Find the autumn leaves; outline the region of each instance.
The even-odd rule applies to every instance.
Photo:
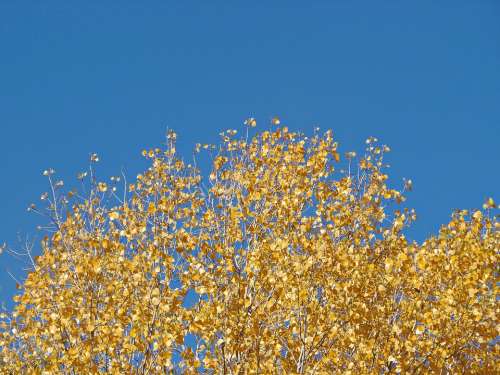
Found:
[[[201,176],[195,161],[189,165],[176,156],[174,132],[168,133],[166,149],[150,149],[142,154],[151,161],[150,167],[125,187],[124,201],[105,182],[89,181],[90,193],[86,196],[74,195],[66,213],[54,212],[61,224],[44,241],[43,252],[25,283],[14,314],[2,318],[0,338],[0,359],[7,372],[22,373],[60,372],[163,373],[175,370],[187,373],[200,371],[231,374],[244,373],[290,373],[471,372],[483,373],[493,370],[498,349],[489,343],[496,337],[498,223],[491,213],[495,208],[494,200],[487,200],[484,212],[457,212],[439,234],[420,245],[407,240],[403,231],[416,217],[415,211],[404,208],[388,211],[389,202],[403,203],[403,192],[389,188],[383,158],[390,148],[369,137],[365,154],[347,153],[345,169],[331,131],[309,137],[289,130],[275,117],[271,129],[250,137],[238,138],[236,129],[222,133],[220,145],[197,145],[195,152],[207,152],[213,167],[207,179]],[[244,123],[251,129],[257,125],[252,117]],[[117,198],[116,204],[110,206],[108,198]]]

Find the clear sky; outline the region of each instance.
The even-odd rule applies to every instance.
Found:
[[[38,235],[35,228],[41,221],[25,210],[48,187],[40,172],[52,166],[70,187],[76,183],[75,175],[87,165],[89,153],[97,152],[103,160],[98,170],[103,179],[124,169],[131,178],[145,165],[139,153],[144,148],[162,144],[167,126],[179,132],[181,154],[188,157],[195,142],[214,142],[223,129],[242,127],[243,120],[251,115],[266,127],[271,117],[277,115],[293,130],[311,131],[314,126],[333,129],[343,151],[361,151],[368,136],[376,136],[393,148],[389,158],[392,185],[401,188],[403,176],[414,181],[414,190],[408,197],[407,206],[416,208],[419,218],[407,236],[418,241],[437,231],[455,208],[479,208],[489,195],[499,200],[500,172],[500,0],[378,1],[132,1],[0,1],[0,202],[1,212],[0,241],[17,248],[19,241]],[[0,259],[0,301],[10,299],[16,289],[6,270],[21,276],[20,265],[4,254]]]

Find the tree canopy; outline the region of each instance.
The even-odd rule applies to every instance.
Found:
[[[168,132],[165,148],[143,151],[150,166],[131,183],[117,177],[106,183],[95,176],[96,155],[92,155],[89,170],[80,175],[84,188],[66,193],[52,170],[44,171],[50,182],[50,193],[42,195],[46,208],[31,207],[32,211],[48,214],[49,223],[39,256],[27,254],[32,269],[19,287],[15,309],[0,316],[0,363],[3,373],[64,374],[108,373],[114,374],[205,373],[223,374],[428,373],[493,373],[499,357],[497,315],[499,228],[494,200],[489,199],[482,210],[456,211],[438,233],[419,244],[406,238],[404,231],[417,217],[413,210],[402,207],[410,180],[401,191],[389,187],[384,159],[390,148],[369,137],[364,155],[341,154],[331,131],[306,135],[288,130],[275,118],[271,129],[251,135],[256,119],[248,119],[246,135],[239,137],[234,129],[222,133],[219,145],[196,145],[195,152],[206,153],[213,165],[205,178],[194,160],[189,165],[176,154],[176,133]]]

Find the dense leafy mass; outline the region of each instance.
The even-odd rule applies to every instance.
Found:
[[[214,163],[205,181],[194,163],[188,165],[176,156],[176,133],[168,132],[166,148],[143,151],[151,166],[131,184],[125,183],[122,191],[119,177],[108,183],[97,181],[93,166],[99,157],[92,155],[90,170],[78,176],[87,183],[80,193],[62,194],[62,183],[54,180],[53,170],[46,171],[52,192],[41,197],[48,203],[46,211],[32,206],[33,212],[48,212],[51,223],[39,257],[28,256],[33,267],[20,287],[14,311],[0,315],[0,363],[2,373],[18,374],[161,373],[267,374],[460,373],[493,373],[498,368],[497,315],[499,230],[493,199],[486,202],[484,211],[457,211],[437,235],[420,244],[407,240],[402,230],[416,218],[413,210],[398,208],[404,193],[388,187],[383,156],[390,150],[369,137],[365,156],[348,153],[342,161],[331,131],[309,137],[290,131],[275,119],[271,130],[238,139],[234,130],[223,132],[220,146],[197,145],[196,152],[206,152]],[[255,119],[247,120],[248,129],[255,125]]]

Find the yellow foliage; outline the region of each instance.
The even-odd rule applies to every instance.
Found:
[[[110,208],[105,199],[115,193],[104,183],[95,184],[86,199],[75,194],[65,216],[53,206],[55,229],[42,243],[42,255],[36,258],[12,313],[0,315],[0,372],[12,374],[31,373],[194,373],[201,371],[220,374],[441,373],[494,373],[499,347],[490,344],[497,336],[498,253],[500,242],[497,219],[486,212],[457,211],[439,233],[420,244],[408,242],[402,231],[416,218],[414,210],[388,210],[404,200],[402,192],[388,188],[382,160],[389,148],[369,138],[366,152],[355,170],[356,152],[347,153],[349,173],[335,172],[340,156],[330,131],[309,137],[287,130],[277,117],[272,119],[274,127],[249,139],[235,139],[236,130],[225,132],[206,182],[195,167],[183,163],[175,154],[175,133],[169,131],[166,150],[143,151],[152,164],[126,189],[125,200]],[[495,209],[495,202],[489,198],[484,209]],[[250,128],[257,125],[252,117],[245,122]],[[211,148],[198,145],[196,151]]]

